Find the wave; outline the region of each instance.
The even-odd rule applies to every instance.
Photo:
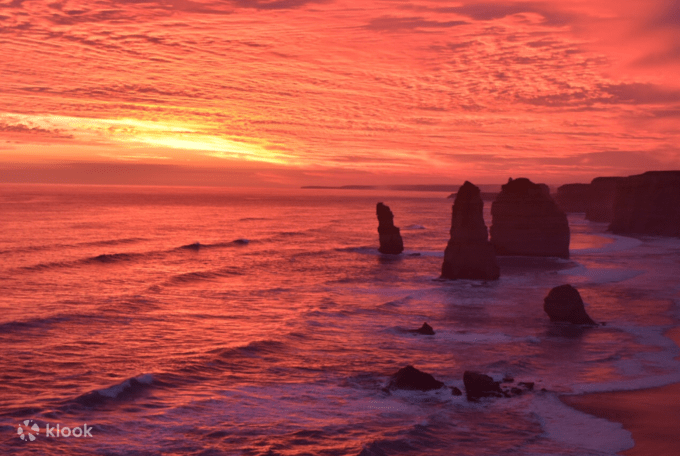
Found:
[[[116,239],[100,241],[96,241],[80,243],[75,245],[92,246],[102,246],[121,245],[135,243],[146,240],[143,238],[125,238],[121,239]]]
[[[213,280],[231,276],[244,275],[236,268],[225,268],[220,270],[208,271],[197,271],[179,274],[172,277],[167,283],[181,284],[199,281]]]
[[[251,241],[245,238],[239,238],[232,241],[210,244],[205,244],[198,242],[181,246],[176,249],[193,250],[197,251],[201,249],[210,248],[228,247],[232,247],[236,245],[248,245]]]
[[[407,230],[422,230],[426,229],[424,226],[416,224],[414,224],[407,226],[402,229]]]
[[[87,315],[57,315],[44,318],[36,318],[24,320],[16,320],[3,323],[0,324],[0,334],[24,331],[29,331],[33,329],[42,329],[55,323],[59,323],[63,321],[69,321],[73,318],[82,316],[87,318]]]
[[[56,249],[59,248],[70,248],[88,246],[111,246],[135,243],[145,240],[144,238],[123,238],[121,239],[115,239],[96,241],[92,241],[68,244],[52,244],[29,246],[0,250],[0,255],[4,254],[8,254]]]
[[[300,231],[284,231],[276,234],[276,236],[288,237],[293,236],[304,236],[308,235],[307,233]]]
[[[113,263],[131,261],[135,259],[144,255],[145,254],[133,253],[117,253],[113,254],[103,254],[93,257],[87,259],[82,261],[84,263]]]
[[[124,401],[133,399],[139,396],[153,386],[154,378],[152,374],[144,374],[139,376],[130,378],[108,388],[98,389],[82,395],[78,397],[73,401],[81,405],[88,407],[97,407],[112,401]]]

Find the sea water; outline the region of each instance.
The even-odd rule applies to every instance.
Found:
[[[442,193],[335,190],[2,185],[0,195],[0,455],[496,455],[611,455],[634,445],[630,435],[620,425],[574,411],[558,401],[559,394],[641,388],[680,381],[678,349],[663,333],[679,323],[680,240],[650,237],[628,238],[607,234],[605,224],[587,222],[581,213],[570,215],[571,259],[500,257],[501,279],[491,282],[438,280],[448,235],[452,200]],[[409,364],[460,390],[465,369],[535,383],[534,392],[517,397],[470,402],[447,389],[431,392],[383,392],[390,375]],[[591,328],[550,323],[541,306],[550,288],[569,282],[580,290],[591,318],[607,325]],[[380,200],[391,207],[404,240],[405,252],[400,256],[379,255],[375,206]],[[81,427],[92,426],[91,436],[48,436],[47,426]],[[408,332],[426,322],[435,328],[436,336],[421,336]],[[40,428],[33,441],[19,438],[31,432],[26,420]],[[488,201],[484,206],[487,225],[491,224]]]

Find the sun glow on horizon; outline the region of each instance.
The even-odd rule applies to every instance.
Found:
[[[67,0],[57,2],[0,0],[3,41],[0,62],[3,88],[0,94],[0,161],[19,168],[24,163],[82,161],[148,163],[226,168],[271,166],[290,176],[312,170],[353,177],[358,184],[368,175],[381,175],[393,180],[503,182],[511,175],[548,176],[554,182],[588,181],[600,175],[627,175],[650,169],[680,168],[680,83],[676,77],[680,64],[678,0],[651,0],[643,5],[632,0],[567,1],[467,0],[444,4],[438,0],[415,0],[407,4],[356,0],[217,2],[212,0],[127,2]]]
[[[53,115],[29,115],[9,113],[1,113],[0,122],[12,126],[23,126],[27,128],[54,132],[65,137],[70,137],[85,142],[122,146],[120,156],[121,160],[130,160],[136,157],[149,158],[143,155],[136,156],[126,155],[126,149],[147,146],[156,149],[171,149],[185,152],[181,157],[185,159],[200,159],[200,156],[222,159],[236,159],[294,166],[302,164],[293,157],[283,155],[266,148],[272,146],[264,141],[247,138],[229,138],[207,133],[211,128],[196,123],[175,121],[151,121],[127,118],[111,119],[89,118]],[[170,157],[155,157],[157,159],[170,159]],[[108,154],[114,159],[117,155]]]

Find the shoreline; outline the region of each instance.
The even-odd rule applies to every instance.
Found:
[[[631,433],[635,446],[618,454],[628,456],[670,456],[680,454],[680,444],[677,435],[680,424],[680,383],[653,388],[625,391],[618,391],[559,396],[560,400],[567,405],[579,411],[615,422],[621,423],[625,429]],[[680,347],[680,326],[666,332],[666,336],[670,338]]]

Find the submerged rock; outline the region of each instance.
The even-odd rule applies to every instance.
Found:
[[[438,381],[431,375],[421,371],[410,365],[401,369],[391,377],[386,389],[388,391],[397,389],[427,391],[439,389],[445,387],[444,383]]]
[[[483,204],[478,187],[466,181],[457,194],[452,210],[452,218],[449,241],[446,248],[442,268],[442,278],[453,279],[467,279],[494,280],[499,278],[500,272],[494,249],[488,239],[488,231],[483,219]]]
[[[377,205],[376,211],[379,223],[378,229],[380,246],[379,251],[385,254],[399,254],[403,252],[403,243],[399,228],[393,225],[393,214],[389,207],[380,202]]]
[[[551,289],[549,293],[544,299],[544,309],[552,322],[567,322],[575,324],[598,325],[587,314],[585,310],[583,301],[578,291],[568,283]]]
[[[492,215],[491,240],[497,255],[548,256],[569,258],[570,231],[566,215],[557,205],[550,195],[548,187],[542,184],[536,184],[525,178],[511,179],[503,187],[497,199],[493,202],[491,210]]]
[[[432,327],[425,322],[420,328],[415,330],[411,330],[411,332],[424,335],[435,335],[435,333]]]
[[[680,171],[652,171],[639,175],[629,176],[618,183],[614,205],[612,222],[609,228],[612,232],[619,234],[641,234],[680,237]]]

